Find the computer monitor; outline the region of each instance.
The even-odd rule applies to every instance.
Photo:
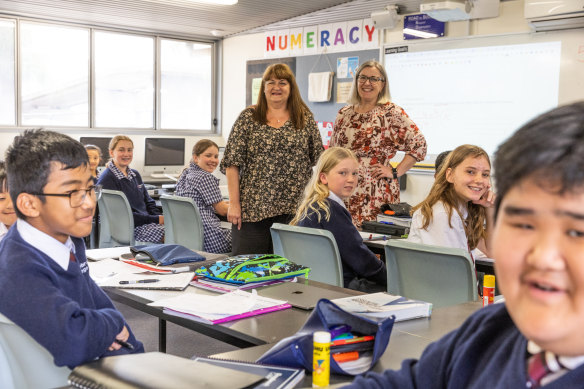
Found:
[[[145,138],[145,154],[144,173],[153,177],[157,175],[176,175],[180,173],[185,165],[185,138]]]
[[[102,159],[100,162],[99,166],[105,166],[105,164],[109,159],[109,145],[112,138],[110,137],[80,137],[80,142],[84,145],[92,144],[97,146],[101,149],[102,153]]]

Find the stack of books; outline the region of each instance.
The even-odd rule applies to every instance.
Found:
[[[384,292],[354,296],[332,300],[332,302],[344,310],[364,317],[376,319],[395,316],[395,322],[423,317],[430,317],[432,310],[432,303],[415,300],[411,300],[401,296],[390,295]]]
[[[236,284],[228,282],[224,282],[203,277],[197,277],[189,284],[198,288],[220,293],[228,293],[237,290],[249,290],[265,286],[278,284],[286,282],[296,282],[296,277],[283,279],[254,282],[243,284]]]
[[[381,223],[387,223],[391,225],[401,226],[409,228],[411,227],[411,223],[412,219],[410,216],[394,216],[386,215],[381,213],[377,215],[377,219],[376,220]]]

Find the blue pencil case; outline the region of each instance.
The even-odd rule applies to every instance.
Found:
[[[133,255],[136,256],[140,254],[147,256],[149,259],[162,266],[171,265],[177,263],[183,263],[204,261],[207,258],[183,246],[175,244],[153,244],[151,245],[142,245],[131,247],[130,249]]]

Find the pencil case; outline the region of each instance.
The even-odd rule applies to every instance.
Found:
[[[281,340],[256,361],[259,363],[307,369],[307,371],[313,371],[313,332],[318,331],[329,331],[333,326],[346,325],[351,326],[351,332],[363,335],[375,335],[373,344],[355,344],[355,347],[343,347],[343,351],[358,351],[365,348],[371,351],[371,362],[363,366],[358,370],[353,369],[349,372],[344,370],[332,357],[330,361],[331,372],[336,374],[351,375],[358,375],[370,370],[384,353],[388,344],[395,319],[394,315],[388,318],[372,319],[359,316],[345,311],[329,300],[321,299],[303,326],[295,335]],[[340,350],[331,348],[331,354]]]
[[[135,257],[140,254],[146,256],[151,260],[161,266],[171,265],[177,263],[183,263],[203,261],[207,258],[183,246],[176,244],[154,244],[150,245],[140,245],[129,248]]]
[[[204,276],[208,278],[231,283],[242,284],[253,282],[272,280],[300,276],[307,277],[311,268],[296,264],[281,256],[272,254],[263,255],[261,254],[253,254],[251,255],[240,255],[227,258],[227,259],[218,261],[208,267],[202,267],[196,271],[197,275]]]

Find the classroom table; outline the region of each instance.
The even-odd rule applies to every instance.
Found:
[[[297,332],[305,322],[311,311],[302,309],[292,308],[221,324],[211,325],[164,313],[162,308],[146,305],[152,301],[175,296],[179,293],[189,293],[209,295],[216,295],[216,293],[189,285],[184,291],[152,290],[112,288],[104,288],[104,290],[112,300],[127,305],[145,313],[159,318],[159,351],[166,352],[166,322],[168,321],[240,348],[244,348],[276,342]],[[299,281],[325,289],[340,291],[348,295],[359,295],[361,292],[351,290],[310,280],[299,278]]]
[[[452,306],[435,309],[430,318],[421,318],[395,323],[392,332],[388,346],[385,352],[371,371],[382,372],[388,369],[399,369],[403,360],[410,358],[419,358],[426,347],[446,334],[457,328],[474,312],[482,307],[482,302],[469,302]],[[212,355],[211,358],[234,360],[254,362],[274,345],[267,344],[249,348]],[[337,384],[339,386],[352,380],[351,376],[331,375],[331,385]],[[311,375],[307,373],[300,387],[311,387]]]

